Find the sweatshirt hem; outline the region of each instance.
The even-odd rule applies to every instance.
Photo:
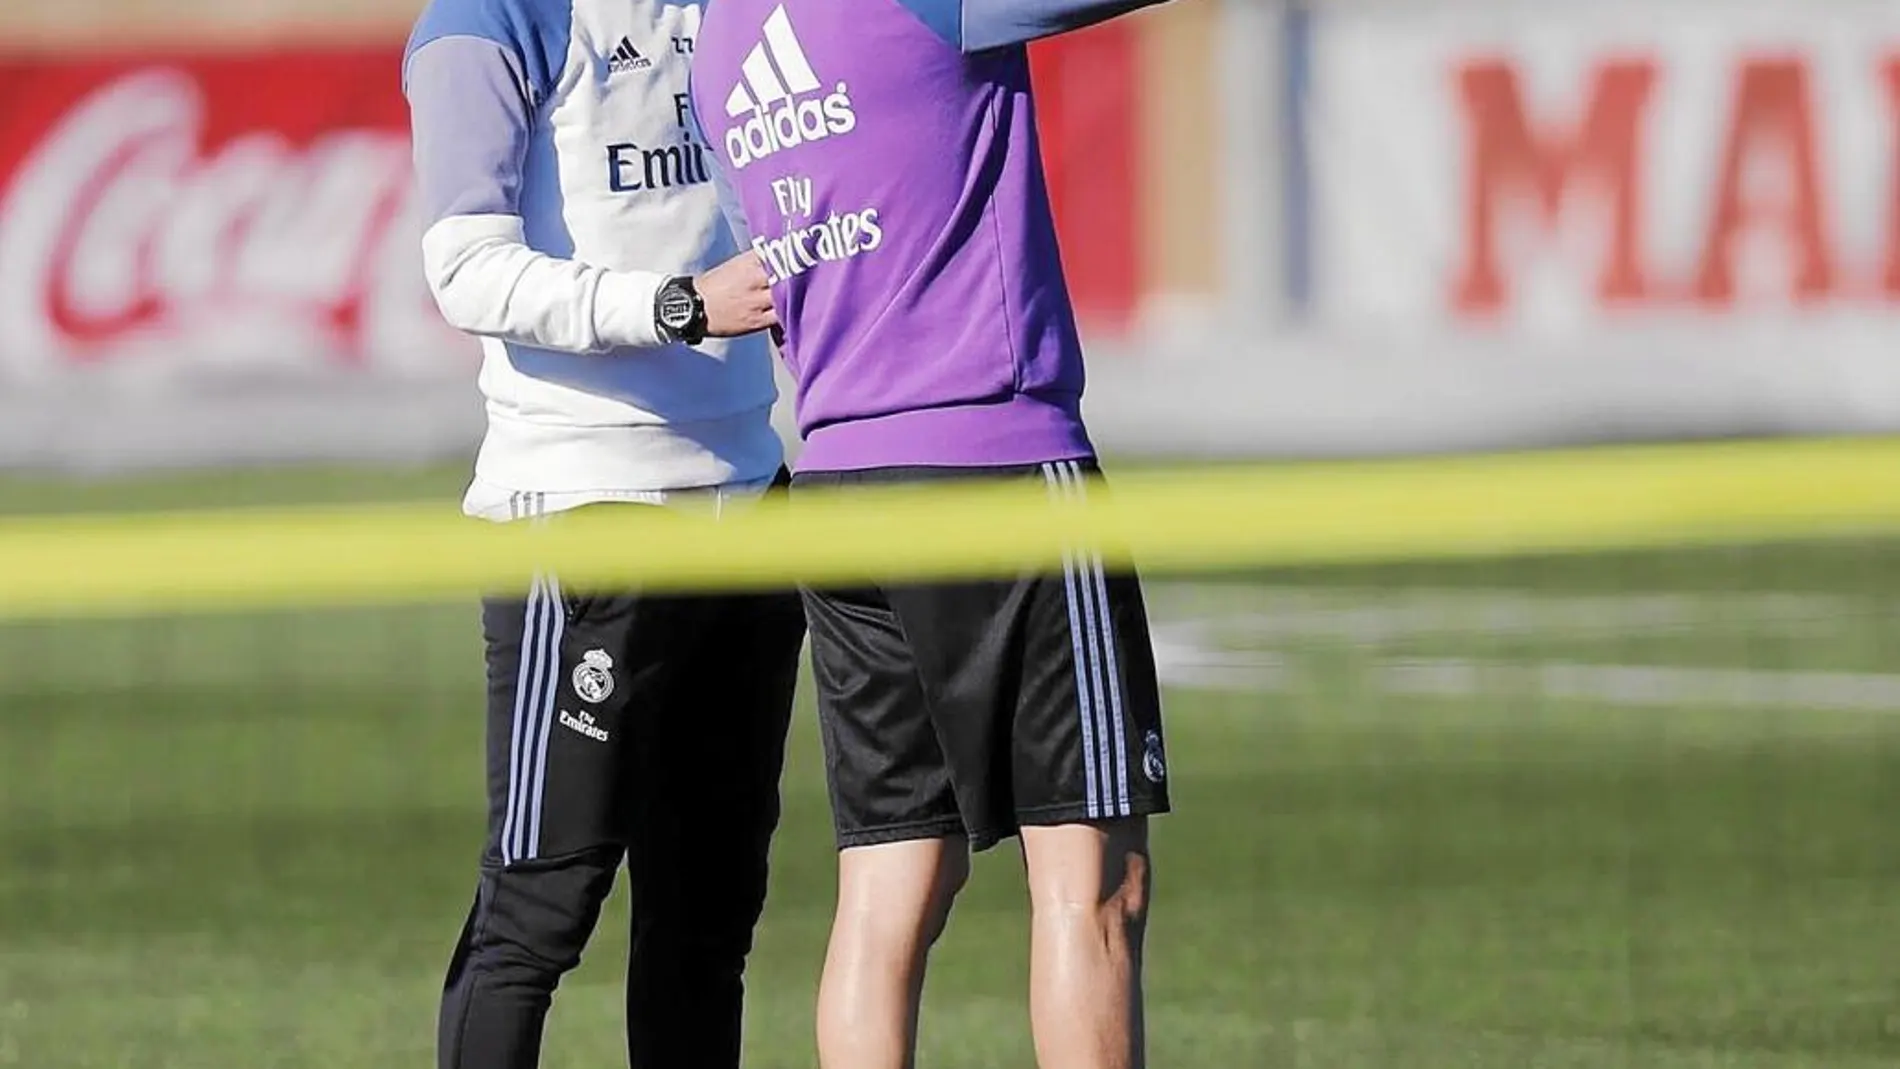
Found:
[[[602,425],[551,424],[490,415],[488,429],[475,462],[475,480],[513,492],[559,494],[602,491],[616,493],[659,492],[716,487],[770,479],[784,463],[784,445],[769,419],[769,405],[718,419],[686,423]]]
[[[1004,401],[920,409],[864,419],[842,421],[809,431],[797,467],[800,472],[847,471],[891,467],[972,467],[1029,465],[1094,457],[1094,451],[1080,414],[1080,394],[1017,394]]]

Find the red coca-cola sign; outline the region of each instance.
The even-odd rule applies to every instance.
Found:
[[[468,354],[434,312],[419,268],[419,211],[413,193],[397,49],[368,49],[85,61],[31,57],[0,60],[0,375],[27,376],[95,368],[202,368],[209,363],[254,372],[459,373]]]

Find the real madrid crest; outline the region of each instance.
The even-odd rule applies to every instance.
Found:
[[[1159,784],[1165,782],[1167,774],[1163,740],[1159,731],[1150,730],[1146,733],[1143,760],[1143,770],[1146,776],[1152,783]]]
[[[594,649],[583,654],[580,664],[572,672],[572,686],[577,696],[586,702],[597,704],[609,698],[615,689],[615,682],[611,670],[615,661],[604,650]]]

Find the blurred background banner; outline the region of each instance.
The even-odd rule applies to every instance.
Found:
[[[1225,5],[1222,153],[1201,154],[1233,188],[1220,200],[1226,314],[1150,334],[1128,348],[1150,358],[1096,377],[1094,397],[1118,444],[1135,450],[1246,455],[1434,451],[1711,436],[1892,431],[1900,420],[1900,7],[1863,1],[1615,2],[1568,7],[1483,0],[1405,4],[1343,1],[1302,6]],[[1246,81],[1247,62],[1273,69],[1270,85]],[[1273,200],[1274,212],[1247,207],[1248,196]],[[1242,145],[1248,129],[1271,131],[1259,144]]]
[[[1090,411],[1102,446],[1121,455],[1221,456],[1385,454],[1751,434],[1806,434],[1900,430],[1900,9],[1870,0],[1641,3],[1621,0],[1561,11],[1504,0],[1445,0],[1430,4],[1186,0],[1040,46],[1034,55],[1047,163],[1072,284],[1093,353]],[[244,11],[118,1],[12,7],[0,27],[0,466],[95,468],[315,459],[418,460],[465,456],[480,430],[471,347],[440,324],[422,282],[398,66],[414,5],[281,3]]]
[[[138,60],[22,60],[0,65],[0,90],[9,110],[0,152],[7,196],[0,210],[0,344],[10,376],[28,381],[70,374],[193,374],[211,371],[304,378],[360,369],[391,376],[456,377],[467,371],[464,362],[444,357],[450,335],[435,316],[416,264],[417,227],[402,102],[390,83],[400,51],[379,48],[231,56],[158,55]]]
[[[1609,340],[1671,324],[1731,333],[1765,327],[1851,347],[1887,363],[1900,312],[1900,11],[1891,4],[1731,3],[1642,4],[1613,2],[1555,13],[1522,5],[1433,4],[1408,11],[1351,9],[1328,15],[1314,37],[1310,119],[1313,316],[1326,324],[1376,324],[1410,333],[1497,330],[1529,343],[1583,336]]]
[[[283,459],[347,453],[391,458],[464,449],[476,431],[470,346],[441,323],[422,280],[397,39],[387,44],[185,52],[163,47],[127,54],[43,53],[0,59],[0,379],[6,384],[0,455],[12,463],[105,465]]]

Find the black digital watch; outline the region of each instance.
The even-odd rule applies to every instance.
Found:
[[[707,315],[703,299],[690,276],[676,276],[663,283],[656,294],[654,316],[661,336],[667,340],[696,345],[705,340],[707,328]]]

